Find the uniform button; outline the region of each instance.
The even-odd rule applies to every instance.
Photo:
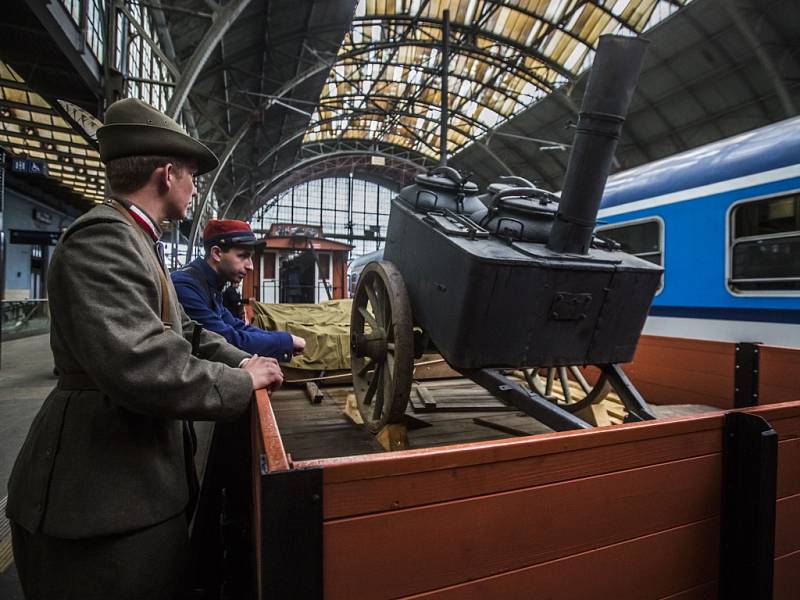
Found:
[[[35,510],[38,512],[41,512],[42,508],[42,504],[41,503],[37,503],[35,506]]]
[[[52,450],[51,448],[47,448],[45,451],[45,455],[48,457],[51,456],[52,452]]]

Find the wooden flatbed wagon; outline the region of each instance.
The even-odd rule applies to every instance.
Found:
[[[514,177],[493,190],[486,204],[459,174],[445,166],[421,176],[393,202],[384,261],[364,268],[355,294],[350,330],[354,412],[364,425],[354,425],[344,415],[348,397],[326,389],[321,402],[304,400],[303,392],[258,393],[247,435],[222,429],[214,442],[233,459],[214,459],[208,486],[222,488],[222,508],[198,513],[222,516],[226,565],[253,564],[252,587],[232,597],[362,599],[384,598],[733,599],[797,598],[800,585],[800,388],[796,381],[800,350],[658,338],[638,339],[662,270],[594,238],[593,229],[604,182],[643,54],[640,41],[607,37],[600,44],[582,108],[558,211],[551,196]],[[426,386],[413,388],[414,358],[432,346],[457,370],[476,385],[435,397]],[[593,427],[578,413],[603,403],[608,382],[620,398],[621,424]],[[372,436],[394,425],[408,428],[407,450],[386,452]],[[578,380],[585,396],[570,403],[568,371]],[[556,370],[560,375],[563,403],[552,395]],[[590,384],[582,370],[589,364],[601,375]],[[386,448],[398,448],[390,434]],[[549,368],[544,387],[538,377]],[[250,473],[235,475],[244,463]]]
[[[385,453],[358,441],[347,418],[326,416],[314,425],[313,411],[325,411],[326,402],[315,407],[287,390],[258,396],[251,423],[253,503],[251,539],[259,598],[648,598],[692,599],[731,598],[796,598],[800,587],[800,389],[794,376],[800,363],[800,350],[759,346],[645,337],[633,363],[625,369],[654,405],[688,401],[718,407],[708,413],[583,430],[515,437],[491,430],[495,439]],[[349,446],[363,453],[352,456],[330,456],[337,427]]]

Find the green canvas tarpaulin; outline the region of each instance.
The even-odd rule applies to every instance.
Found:
[[[299,369],[321,371],[350,370],[350,318],[352,299],[326,301],[319,304],[266,304],[258,302],[253,302],[253,325],[269,330],[287,331],[306,340],[305,352],[300,356],[294,357],[288,366]]]

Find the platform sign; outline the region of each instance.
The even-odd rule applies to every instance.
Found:
[[[46,165],[44,161],[40,161],[20,158],[11,158],[11,169],[13,172],[46,175],[47,171]]]
[[[26,230],[10,229],[10,244],[52,245],[56,245],[62,232],[58,231]]]

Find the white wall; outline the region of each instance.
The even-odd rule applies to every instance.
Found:
[[[5,236],[6,263],[5,268],[5,289],[3,299],[8,300],[23,300],[31,297],[31,256],[32,246],[28,244],[10,244],[10,229],[53,231],[57,231],[72,222],[73,218],[65,213],[48,207],[21,193],[6,187],[5,192],[5,203],[3,215],[3,228]],[[50,214],[52,218],[49,224],[34,220],[33,215],[34,208]],[[48,260],[52,253],[54,246],[50,246],[48,252]]]

